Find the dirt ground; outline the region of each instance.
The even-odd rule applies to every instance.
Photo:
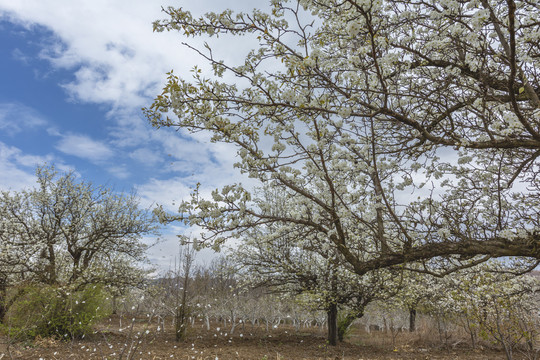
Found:
[[[118,318],[110,318],[101,323],[95,334],[85,339],[73,341],[60,341],[53,339],[38,339],[34,341],[7,345],[8,339],[0,337],[0,360],[15,359],[55,360],[72,359],[150,359],[154,360],[163,359],[209,360],[230,359],[256,359],[260,360],[283,359],[330,359],[334,360],[415,359],[451,359],[480,360],[505,359],[504,352],[493,349],[473,350],[465,346],[447,349],[419,344],[419,335],[405,334],[392,341],[392,336],[379,332],[365,333],[358,329],[352,332],[346,341],[334,347],[327,345],[322,331],[314,328],[296,330],[291,326],[281,326],[268,332],[263,327],[237,326],[233,335],[219,325],[213,324],[210,331],[206,330],[205,326],[197,324],[188,330],[186,341],[178,342],[174,341],[174,333],[170,324],[164,331],[154,323],[150,325],[143,319],[136,319],[133,329],[124,319],[121,332]],[[136,332],[141,332],[137,339]]]

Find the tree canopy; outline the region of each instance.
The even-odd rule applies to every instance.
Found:
[[[476,264],[493,257],[518,256],[528,258],[525,265],[534,267],[540,258],[540,184],[537,180],[540,151],[540,10],[535,1],[489,0],[402,1],[398,0],[271,0],[271,12],[234,13],[230,10],[195,17],[188,11],[170,7],[164,10],[169,18],[154,23],[154,31],[178,31],[187,36],[253,36],[259,43],[240,64],[224,63],[208,44],[202,49],[186,44],[211,66],[213,72],[207,76],[196,66],[192,79],[182,79],[170,71],[167,84],[146,113],[153,125],[211,133],[213,141],[234,144],[238,155],[238,169],[288,197],[286,211],[276,214],[257,194],[237,183],[215,191],[211,199],[202,199],[197,192],[180,206],[179,215],[161,213],[164,219],[181,221],[204,228],[205,245],[218,247],[228,237],[241,237],[247,229],[273,223],[300,239],[309,239],[313,249],[323,255],[331,246],[350,270],[361,275],[375,269],[415,262],[422,264],[423,271],[443,273]]]
[[[0,196],[0,276],[10,282],[27,281],[56,286],[67,286],[73,290],[89,284],[101,284],[122,287],[136,285],[143,280],[144,273],[140,268],[145,258],[145,252],[148,246],[141,241],[143,235],[154,234],[157,229],[155,219],[148,211],[139,209],[138,200],[134,194],[127,195],[116,193],[109,189],[78,180],[76,174],[72,172],[61,174],[52,167],[41,166],[36,171],[38,187],[18,192],[3,192]]]

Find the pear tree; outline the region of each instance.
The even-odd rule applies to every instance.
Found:
[[[215,142],[231,144],[237,150],[237,167],[246,175],[286,196],[291,210],[284,216],[274,213],[252,189],[233,183],[215,191],[209,199],[196,192],[182,203],[177,214],[161,213],[162,220],[181,220],[205,229],[203,245],[219,248],[227,238],[240,237],[246,230],[273,223],[290,228],[291,236],[300,238],[309,233],[313,250],[322,256],[332,247],[349,270],[361,276],[369,271],[411,263],[420,264],[422,271],[439,275],[478,264],[491,258],[517,256],[520,269],[537,266],[540,253],[540,186],[538,181],[540,148],[540,9],[533,0],[446,0],[442,1],[363,0],[272,0],[270,12],[235,13],[231,10],[197,16],[184,9],[165,8],[166,19],[154,22],[154,31],[177,31],[185,37],[219,38],[246,35],[259,43],[240,63],[225,62],[208,43],[201,47],[186,43],[208,66],[208,71],[195,67],[192,79],[182,78],[171,71],[163,91],[145,112],[154,127],[173,127],[189,133],[204,132]]]
[[[74,172],[60,173],[52,166],[41,166],[36,169],[37,188],[18,191],[5,191],[0,194],[0,280],[0,295],[6,296],[8,288],[22,283],[49,286],[62,290],[65,294],[81,290],[87,286],[96,284],[121,288],[140,285],[144,280],[145,272],[141,267],[145,261],[145,252],[148,246],[142,241],[142,236],[157,234],[156,221],[150,212],[140,209],[137,197],[133,194],[121,194],[107,188],[79,180]],[[5,314],[7,302],[5,298],[0,301],[2,308],[1,316]]]

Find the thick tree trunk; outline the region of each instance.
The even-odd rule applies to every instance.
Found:
[[[409,331],[411,332],[415,332],[416,330],[416,317],[417,313],[416,308],[410,308],[409,311]]]
[[[338,313],[337,308],[337,304],[333,303],[331,303],[327,311],[328,327],[328,339],[329,345],[334,346],[338,345],[337,344],[338,335],[337,326],[337,317]]]

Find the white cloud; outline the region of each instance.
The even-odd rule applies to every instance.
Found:
[[[0,103],[0,130],[12,136],[23,131],[31,131],[46,125],[47,122],[38,112],[31,108],[21,104],[13,103]]]
[[[181,178],[173,178],[165,180],[151,179],[147,184],[138,185],[136,188],[138,196],[141,198],[141,205],[146,208],[150,208],[158,204],[163,206],[165,210],[173,212],[177,211],[180,201],[189,198],[192,189],[185,179]]]
[[[29,0],[23,1],[0,0],[0,11],[7,12],[10,20],[28,26],[32,23],[39,24],[51,30],[56,36],[48,41],[41,53],[41,58],[48,60],[56,67],[66,69],[75,69],[75,79],[63,85],[70,95],[81,101],[112,104],[114,106],[138,106],[146,102],[147,88],[152,87],[152,96],[157,89],[155,83],[161,81],[174,62],[164,59],[182,55],[179,46],[170,46],[171,36],[161,36],[152,32],[152,21],[161,17],[161,2],[144,0],[134,1],[120,1],[92,0],[74,2]]]
[[[24,154],[20,149],[0,142],[0,190],[8,190],[19,191],[26,188],[30,188],[35,186],[36,178],[34,173],[36,166],[41,165],[47,162],[51,164],[54,160],[52,156],[37,156]]]
[[[94,140],[85,135],[78,135],[72,134],[70,135],[66,135],[60,140],[56,146],[58,150],[66,154],[75,156],[89,160],[92,162],[97,163],[110,159],[114,154],[110,147],[101,141]]]
[[[180,243],[177,234],[181,235],[184,234],[188,236],[190,235],[190,230],[183,228],[176,228],[173,233],[161,237],[161,241],[147,251],[148,257],[152,264],[156,265],[157,267],[158,276],[170,270],[174,270],[175,258],[178,265],[178,260],[180,247]],[[203,265],[207,265],[215,258],[220,255],[219,254],[210,249],[204,249],[195,253],[195,263]],[[151,244],[154,242],[155,238],[146,238],[144,243]]]
[[[195,64],[196,56],[193,52],[181,46],[182,36],[177,32],[153,33],[152,22],[167,17],[161,10],[163,1],[151,0],[81,0],[74,2],[59,0],[44,1],[38,0],[0,0],[0,12],[11,21],[16,22],[31,29],[33,24],[38,24],[51,30],[55,36],[47,41],[40,56],[59,68],[74,70],[75,79],[63,85],[70,95],[81,101],[111,104],[115,107],[136,106],[137,108],[159,93],[160,88],[165,79],[165,73],[173,67],[178,74],[189,75],[188,70]],[[254,7],[263,8],[268,5],[268,1],[231,0],[227,1],[202,0],[189,4],[195,15],[209,11],[218,11],[228,8],[250,10]],[[218,55],[225,58],[237,56],[239,52],[247,52],[250,43],[245,38],[242,42],[234,41],[235,52],[229,51],[232,41],[225,36],[218,39],[206,39],[220,50]],[[190,42],[202,44],[205,39],[190,39]]]
[[[130,178],[131,174],[128,168],[125,164],[121,165],[110,167],[106,170],[110,173],[114,176],[119,179],[125,179]]]
[[[46,131],[48,135],[57,137],[62,136],[62,135],[59,130],[56,126],[51,126],[46,129]]]
[[[159,153],[148,148],[140,148],[131,152],[129,156],[133,159],[149,167],[154,166],[163,162],[163,156]]]
[[[28,64],[31,58],[31,57],[23,53],[19,48],[15,48],[12,52],[12,57],[16,60],[21,62],[24,64]]]

